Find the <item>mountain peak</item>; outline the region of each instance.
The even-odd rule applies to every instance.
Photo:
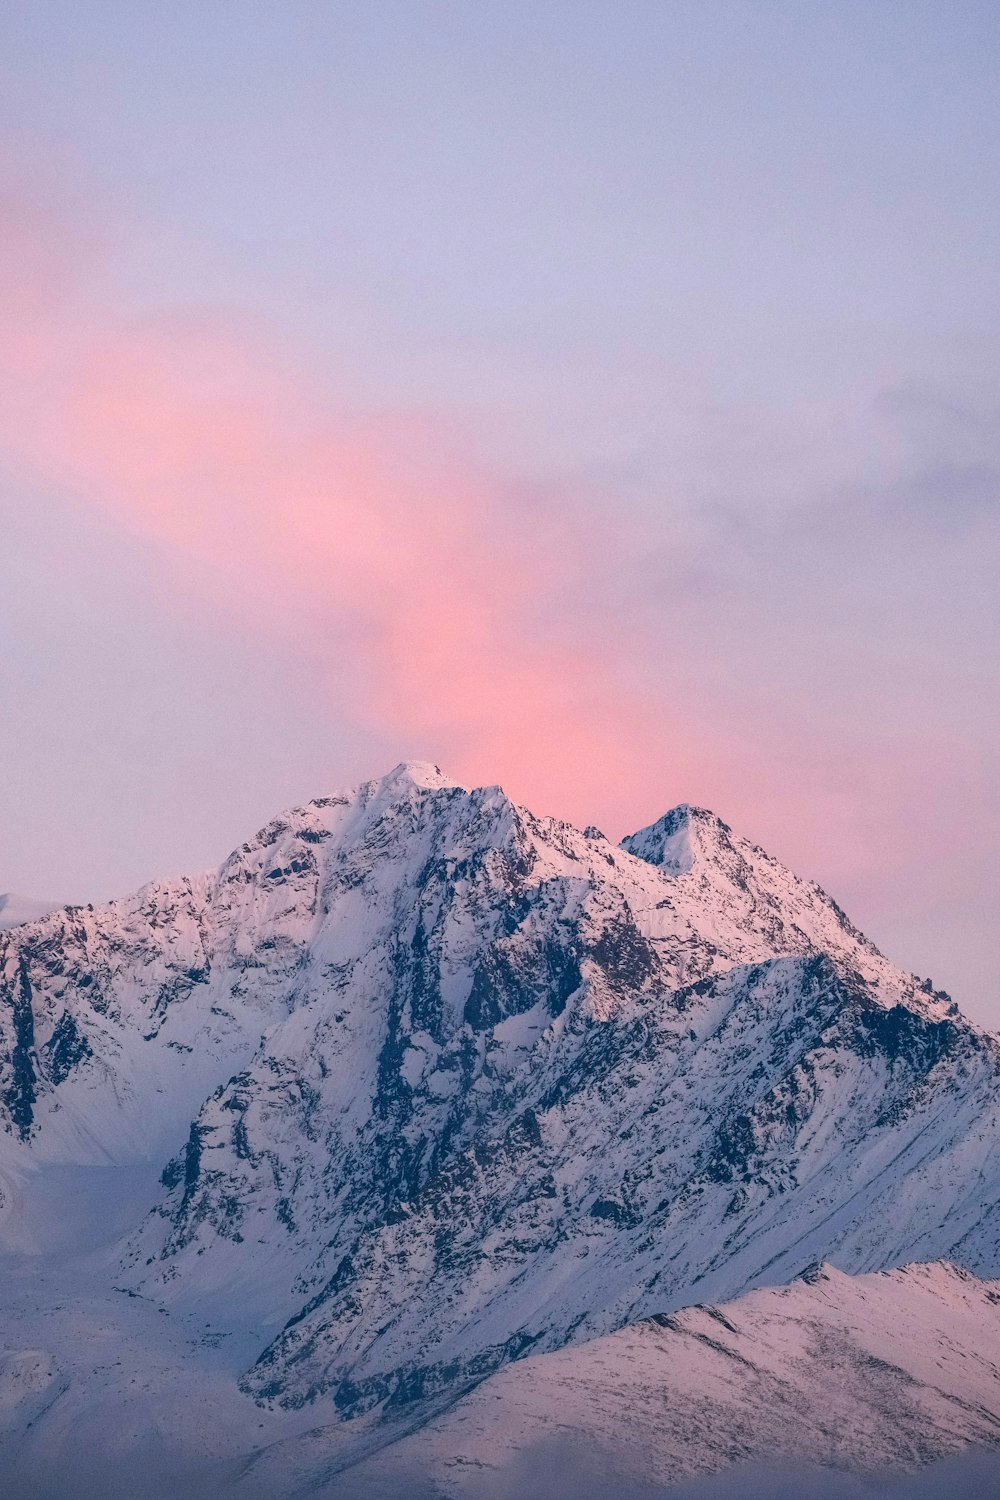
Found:
[[[413,760],[399,763],[375,784],[388,791],[401,787],[412,786],[421,790],[434,790],[456,788],[459,784],[443,773],[438,765],[425,761]]]
[[[623,839],[620,845],[629,853],[659,867],[671,875],[680,875],[692,870],[699,859],[730,843],[733,831],[713,811],[684,802],[671,809],[655,822]]]

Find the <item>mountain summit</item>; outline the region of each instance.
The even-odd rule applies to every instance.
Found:
[[[1000,1271],[1000,1047],[938,991],[892,966],[829,898],[704,810],[680,806],[620,844],[514,805],[497,786],[467,791],[419,762],[278,816],[209,874],[155,884],[104,907],[66,908],[0,935],[0,1160],[7,1231],[46,1172],[157,1169],[160,1181],[125,1215],[111,1257],[113,1284],[243,1349],[242,1389],[263,1404],[343,1418],[408,1411],[452,1398],[512,1360],[573,1345],[683,1306],[789,1280],[819,1260],[853,1273],[947,1256],[978,1272]]]
[[[621,846],[638,857],[661,868],[667,874],[678,875],[690,872],[697,863],[712,859],[722,847],[731,851],[731,829],[713,813],[703,808],[682,804],[667,812],[653,824],[625,838]]]

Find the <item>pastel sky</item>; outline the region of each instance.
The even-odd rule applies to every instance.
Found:
[[[832,891],[891,957],[946,986],[975,1018],[1000,1027],[995,945],[1000,836],[998,675],[1000,532],[1000,11],[993,0],[506,0],[502,7],[465,0],[174,0],[5,0],[0,28],[0,890],[97,900],[158,874],[209,866],[279,809],[416,757],[617,837],[683,800],[704,804]]]

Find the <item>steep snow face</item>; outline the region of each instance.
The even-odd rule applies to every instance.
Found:
[[[914,1468],[974,1446],[1000,1448],[1000,1282],[984,1282],[945,1263],[852,1278],[824,1265],[786,1288],[755,1292],[723,1306],[703,1305],[627,1327],[617,1333],[526,1360],[494,1376],[425,1427],[344,1474],[359,1494],[399,1495],[418,1474],[444,1496],[477,1500],[485,1494],[541,1493],[531,1485],[539,1469],[555,1472],[560,1461],[593,1466],[579,1492],[610,1494],[663,1485],[753,1461],[801,1461],[855,1471]],[[256,1476],[305,1484],[323,1470],[322,1442],[309,1435],[277,1446],[256,1465]]]
[[[295,971],[295,1006],[269,1033],[252,1065],[241,1069],[210,1099],[192,1127],[185,1150],[164,1174],[168,1195],[131,1252],[137,1269],[153,1256],[147,1278],[166,1296],[260,1298],[261,1317],[287,1318],[348,1250],[361,1227],[389,1218],[477,1134],[512,1119],[519,1107],[514,1081],[551,1028],[616,1013],[675,980],[637,924],[627,894],[651,906],[663,883],[655,870],[566,826],[533,819],[494,787],[468,793],[399,772],[345,802],[339,825],[321,847],[322,861],[308,950]],[[631,882],[624,890],[621,872],[633,866]]]
[[[133,897],[101,907],[69,908],[0,936],[0,1044],[6,1052],[0,1106],[16,1139],[31,1143],[35,1157],[63,1161],[141,1160],[164,1149],[237,1058],[249,1059],[267,1028],[287,1011],[293,992],[288,982],[307,936],[302,927],[312,898],[304,865],[278,895],[260,878],[251,892],[245,881],[255,855],[247,845],[217,876],[150,884]]]
[[[431,768],[418,767],[412,776],[403,768],[346,796],[324,798],[276,819],[230,856],[216,873],[149,884],[133,896],[98,907],[69,907],[0,935],[0,1068],[0,1116],[16,1140],[31,1141],[34,1156],[63,1161],[136,1160],[173,1147],[207,1094],[255,1055],[264,1035],[297,1005],[317,925],[325,844],[365,837],[362,825],[375,827],[387,806],[406,807],[430,785],[445,789],[449,783]],[[363,942],[363,923],[357,918],[359,942]]]
[[[326,1394],[345,1415],[395,1407],[472,1383],[508,1360],[706,1296],[728,1296],[831,1255],[851,1270],[952,1253],[987,1269],[997,1257],[997,1045],[961,1019],[948,997],[891,967],[817,887],[798,879],[709,814],[680,808],[622,846],[517,807],[496,787],[467,792],[420,764],[280,816],[209,875],[158,884],[103,908],[72,908],[0,936],[0,1092],[8,1214],[35,1163],[165,1160],[159,1201],[125,1247],[117,1277],[144,1295],[260,1338],[245,1389],[291,1407]]]

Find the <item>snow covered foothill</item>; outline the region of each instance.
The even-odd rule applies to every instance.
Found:
[[[886,1470],[913,1470],[967,1450],[995,1449],[995,1475],[1000,1481],[1000,1282],[985,1282],[945,1262],[856,1277],[822,1265],[786,1287],[752,1292],[730,1304],[697,1306],[506,1367],[421,1428],[342,1474],[343,1493],[402,1494],[409,1478],[420,1475],[448,1500],[474,1500],[540,1494],[542,1475],[556,1476],[558,1457],[577,1484],[596,1494],[662,1493],[683,1479],[763,1463],[776,1470],[801,1464],[876,1476]],[[257,1472],[275,1475],[289,1461],[309,1486],[326,1484],[319,1435],[306,1435],[261,1457]]]

